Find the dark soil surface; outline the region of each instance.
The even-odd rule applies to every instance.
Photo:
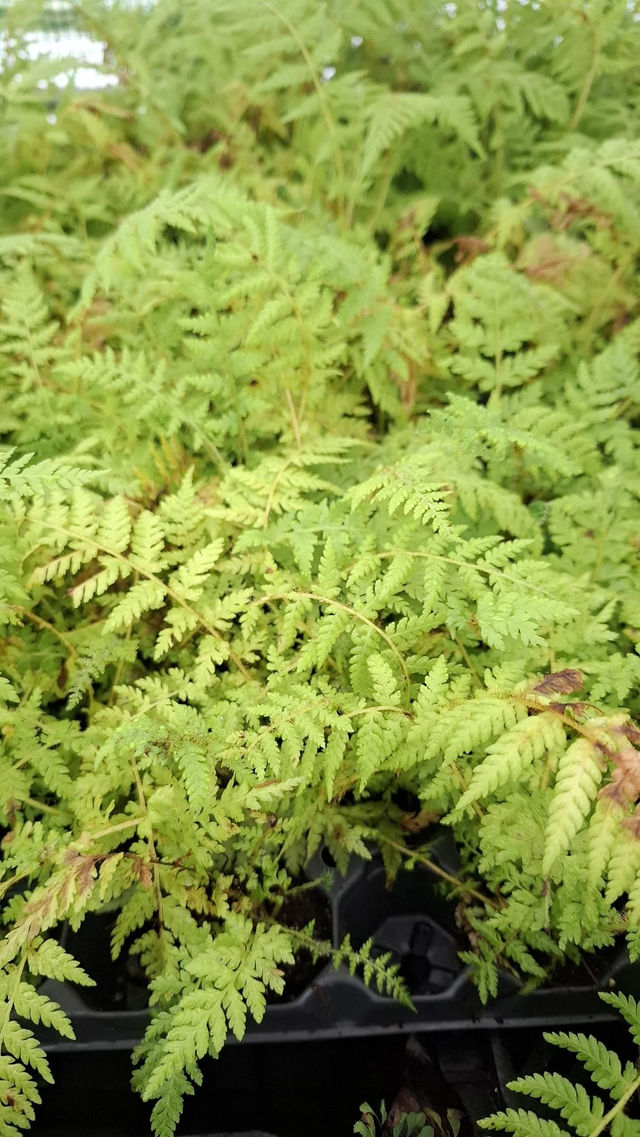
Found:
[[[619,943],[611,947],[601,948],[596,952],[582,954],[578,963],[568,961],[555,969],[543,986],[549,988],[586,986],[599,988],[607,985],[607,977],[613,964],[619,956],[621,944]]]
[[[110,946],[111,933],[117,914],[101,914],[88,916],[77,932],[68,932],[65,942],[65,946],[96,983],[96,987],[83,987],[81,993],[84,1002],[94,1010],[107,1011],[141,1010],[147,1006],[149,1000],[146,976],[136,957],[127,957],[124,953],[118,960],[112,960]]]

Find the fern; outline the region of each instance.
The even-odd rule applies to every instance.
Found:
[[[29,466],[29,461],[34,455],[30,453],[14,458],[15,448],[0,453],[0,498],[6,500],[15,497],[31,497],[35,495],[42,495],[56,488],[67,491],[77,486],[81,486],[94,479],[94,474],[47,459]]]
[[[565,1077],[552,1073],[526,1075],[508,1083],[507,1088],[516,1093],[532,1097],[551,1109],[557,1111],[570,1127],[570,1131],[583,1137],[608,1130],[619,1133],[632,1132],[634,1126],[624,1110],[640,1085],[640,1078],[633,1063],[628,1061],[623,1067],[618,1055],[592,1036],[561,1033],[546,1033],[545,1041],[575,1054],[597,1086],[608,1091],[614,1103],[610,1109],[598,1096],[591,1097],[582,1084],[575,1085]],[[562,1132],[555,1122],[539,1119],[535,1114],[522,1110],[509,1109],[479,1122],[483,1128],[507,1131],[513,1133]],[[624,995],[600,994],[602,998],[626,1017],[634,1030],[638,1020],[629,1014],[628,1001]]]
[[[384,95],[372,104],[367,135],[365,139],[362,166],[362,177],[366,175],[384,152],[410,127],[425,121],[436,122],[456,134],[478,153],[482,153],[470,101],[463,96],[455,96],[436,98],[424,94],[400,92]]]
[[[366,5],[259,0],[114,11],[97,0],[73,15],[81,32],[109,25],[109,99],[54,82],[79,61],[32,57],[30,30],[54,17],[36,0],[5,12],[12,47],[0,78],[4,206],[0,223],[0,623],[0,745],[2,1068],[7,1133],[31,1121],[46,1061],[35,1035],[43,1021],[68,1034],[68,1022],[37,988],[42,977],[81,983],[88,978],[53,938],[61,922],[77,928],[107,906],[114,913],[113,956],[134,954],[148,977],[154,1009],[135,1074],[159,1135],[170,1137],[199,1078],[198,1064],[282,991],[282,966],[300,950],[354,969],[385,998],[408,997],[389,958],[284,926],[277,914],[311,856],[326,844],[340,871],[378,846],[390,877],[422,857],[395,802],[399,789],[417,798],[415,827],[436,816],[450,828],[462,858],[460,878],[447,881],[469,941],[461,953],[485,1000],[496,995],[501,970],[540,984],[564,959],[612,945],[621,934],[637,957],[640,913],[638,497],[640,159],[638,141],[640,27],[633,6],[554,5],[508,4],[503,11],[460,0],[453,16],[436,0],[375,1]],[[598,1104],[543,1078],[535,1087],[556,1099],[580,1131],[600,1125]],[[601,1090],[624,1094],[625,1070],[578,1038]],[[522,1110],[495,1123],[519,1133],[557,1135],[559,1127]]]
[[[584,819],[590,813],[591,805],[596,796],[602,773],[602,769],[592,743],[587,739],[579,739],[560,758],[554,795],[550,803],[543,871],[550,871],[559,855],[567,852]]]

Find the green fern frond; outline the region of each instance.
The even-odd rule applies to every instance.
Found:
[[[554,757],[562,753],[565,745],[565,735],[558,717],[552,713],[543,714],[519,722],[487,749],[487,756],[481,765],[475,768],[470,785],[457,804],[456,809],[462,811],[473,803],[493,793],[505,783],[521,781],[529,766],[535,762],[540,762],[548,756]]]
[[[31,465],[27,465],[35,455],[28,453],[14,458],[15,449],[0,452],[0,500],[11,500],[15,497],[29,498],[38,495],[50,495],[52,491],[67,492],[90,483],[96,479],[95,472],[72,467],[51,459],[46,459]]]
[[[514,1092],[521,1093],[534,1098],[553,1109],[559,1111],[561,1115],[581,1137],[587,1137],[604,1117],[604,1103],[597,1097],[590,1098],[585,1089],[579,1085],[575,1086],[567,1079],[557,1074],[547,1072],[543,1074],[535,1074],[518,1078],[508,1083],[508,1088]]]
[[[583,1085],[573,1083],[566,1078],[551,1072],[523,1076],[507,1084],[511,1091],[534,1097],[543,1104],[558,1111],[580,1137],[609,1130],[613,1133],[632,1133],[635,1125],[624,1111],[640,1084],[640,1076],[632,1062],[627,1062],[623,1068],[618,1056],[594,1037],[560,1032],[544,1034],[546,1041],[576,1054],[596,1084],[610,1093],[615,1104],[609,1109],[599,1097],[590,1097]],[[533,1113],[510,1109],[479,1121],[482,1128],[500,1129],[515,1133],[551,1132],[549,1126],[560,1132],[555,1122],[539,1119]],[[600,993],[601,998],[615,1007],[629,1023],[635,1042],[638,1024],[637,1009],[634,1001],[623,995]]]
[[[508,1132],[514,1134],[514,1137],[566,1137],[567,1132],[554,1121],[540,1118],[532,1112],[521,1109],[507,1109],[506,1111],[495,1114],[491,1118],[483,1119],[479,1123],[483,1128]]]
[[[592,1037],[581,1034],[572,1034],[548,1032],[544,1036],[546,1041],[574,1053],[586,1068],[595,1083],[602,1089],[609,1091],[615,1101],[622,1097],[635,1077],[635,1067],[630,1063],[626,1064],[624,1070],[618,1056],[601,1042]]]
[[[602,764],[592,743],[587,738],[579,738],[560,757],[554,793],[549,806],[549,814],[545,837],[545,852],[543,862],[543,872],[550,873],[559,857],[568,852],[572,840],[590,811],[603,775]]]

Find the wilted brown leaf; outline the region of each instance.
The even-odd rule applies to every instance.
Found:
[[[580,671],[573,669],[565,669],[558,672],[552,673],[546,676],[534,687],[534,691],[540,694],[549,694],[556,693],[569,694],[583,687],[583,678]]]
[[[621,733],[625,735],[634,746],[640,745],[640,730],[631,722],[623,725],[619,728]]]
[[[640,808],[637,808],[633,815],[633,816],[624,819],[623,823],[631,832],[634,837],[640,839]]]
[[[630,747],[613,756],[615,764],[611,782],[601,790],[599,796],[613,800],[619,805],[624,806],[636,801],[640,795],[640,752]]]
[[[153,884],[153,876],[151,867],[149,863],[136,856],[131,862],[131,870],[132,874],[140,883],[146,889],[150,889]]]
[[[412,833],[418,832],[430,825],[436,823],[440,818],[441,814],[430,810],[420,810],[419,812],[413,813],[407,813],[402,816],[400,823],[403,829]]]
[[[490,248],[484,240],[476,236],[468,235],[464,235],[456,238],[454,243],[457,247],[455,255],[456,264],[467,263],[480,254],[489,252]]]

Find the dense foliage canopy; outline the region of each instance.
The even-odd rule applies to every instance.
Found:
[[[137,1085],[153,1106],[154,1133],[170,1137],[203,1058],[264,1013],[266,989],[283,990],[282,966],[300,949],[334,955],[396,997],[404,992],[394,966],[346,943],[340,952],[278,921],[278,908],[321,843],[343,870],[350,856],[381,850],[390,876],[418,856],[434,818],[451,827],[462,856],[462,882],[450,880],[470,963],[485,999],[495,993],[499,967],[539,982],[564,958],[627,938],[632,955],[640,954],[640,733],[631,716],[639,710],[640,350],[637,273],[640,242],[640,6],[615,0],[324,0],[196,0],[35,5],[23,0],[2,10],[0,277],[0,623],[2,889],[6,934],[0,946],[0,1134],[12,1137],[31,1119],[39,1093],[27,1066],[48,1077],[47,1060],[24,1021],[72,1030],[63,1012],[36,990],[39,975],[89,981],[56,939],[56,928],[105,908],[114,911],[113,951],[137,955],[149,976],[156,1013],[138,1057]],[[104,48],[88,89],[86,60],[37,50],[37,32],[59,47],[65,30]]]

